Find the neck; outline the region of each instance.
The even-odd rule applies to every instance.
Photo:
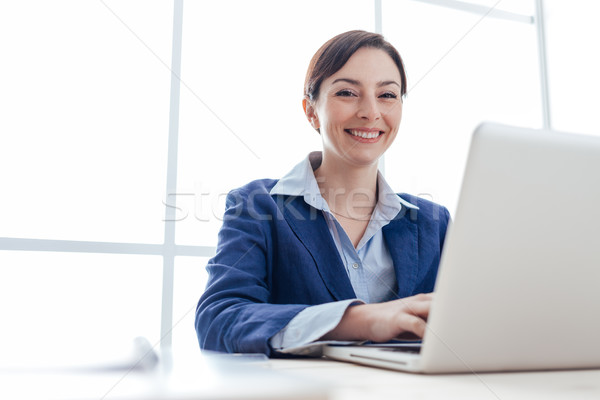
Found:
[[[371,214],[377,201],[377,163],[366,165],[349,165],[335,162],[331,162],[324,154],[321,166],[314,172],[323,197],[334,214],[340,215],[352,219],[363,219]]]

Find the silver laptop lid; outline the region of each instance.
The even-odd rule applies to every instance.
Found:
[[[422,352],[422,368],[428,372],[483,371],[600,367],[600,217],[600,138],[518,128],[494,124],[481,124],[474,133],[457,209],[448,233],[436,286],[436,293]]]

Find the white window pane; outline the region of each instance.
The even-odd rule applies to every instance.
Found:
[[[384,159],[386,175],[394,189],[426,197],[445,205],[454,212],[471,134],[476,125],[485,120],[532,127],[541,127],[541,112],[535,26],[509,21],[486,18],[478,22],[481,18],[477,15],[406,0],[402,1],[384,1],[383,33],[399,50],[404,60],[408,77],[408,95],[404,103],[403,117],[398,138]]]
[[[48,1],[4,2],[0,3],[0,35],[2,39],[2,73],[0,77],[0,107],[3,113],[0,122],[0,180],[3,190],[0,206],[0,236],[61,239],[151,242],[161,242],[163,237],[164,197],[169,105],[170,71],[161,61],[171,64],[172,2],[127,1],[83,2],[82,1]]]
[[[175,270],[174,293],[172,342],[172,346],[174,354],[188,354],[192,351],[197,351],[199,346],[195,330],[195,310],[200,297],[204,291],[207,279],[207,275],[205,267],[209,259],[205,257],[175,257]]]
[[[180,157],[177,196],[178,205],[177,244],[215,244],[224,206],[224,195],[233,188],[259,178],[280,178],[310,151],[320,149],[320,138],[307,122],[301,106],[305,73],[311,57],[326,40],[339,33],[353,29],[374,30],[374,16],[373,1],[307,1],[299,2],[257,1],[186,2],[183,41],[181,112],[179,150]]]
[[[568,1],[545,0],[545,10],[548,66],[549,74],[549,90],[551,110],[551,124],[554,129],[582,133],[600,135],[600,121],[597,116],[600,105],[600,74],[600,57],[598,57],[598,38],[600,38],[600,27],[597,22],[600,11],[600,3],[581,0]]]
[[[120,345],[138,336],[144,336],[153,344],[158,342],[160,329],[162,258],[156,256],[0,251],[0,301],[2,312],[2,341],[0,345],[0,355],[34,360],[37,353],[54,352],[58,349],[64,350],[65,354],[90,346],[108,348],[114,343]]]

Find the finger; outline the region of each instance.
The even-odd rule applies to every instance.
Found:
[[[401,330],[397,333],[399,334],[403,332],[412,332],[420,338],[424,337],[426,326],[426,321],[419,317],[414,315],[408,314],[401,314],[398,319],[398,328]]]
[[[421,302],[425,302],[430,303],[433,299],[433,293],[421,293],[423,294],[419,294],[408,297],[402,298],[393,301],[400,304],[408,304]]]
[[[424,301],[407,301],[403,303],[403,311],[413,315],[418,316],[425,320],[428,318],[431,304],[431,300]]]
[[[431,301],[433,299],[434,295],[435,294],[431,292],[429,293],[422,293],[406,298],[408,299],[423,300],[427,300]]]
[[[420,337],[413,333],[408,331],[406,331],[402,333],[393,338],[394,340],[403,341],[414,341],[422,339],[422,337]]]

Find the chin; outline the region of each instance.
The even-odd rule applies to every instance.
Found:
[[[356,165],[357,166],[365,166],[363,167],[371,166],[378,163],[381,156],[380,154],[379,156],[375,156],[371,157],[367,156],[362,156],[350,157],[352,164]]]

